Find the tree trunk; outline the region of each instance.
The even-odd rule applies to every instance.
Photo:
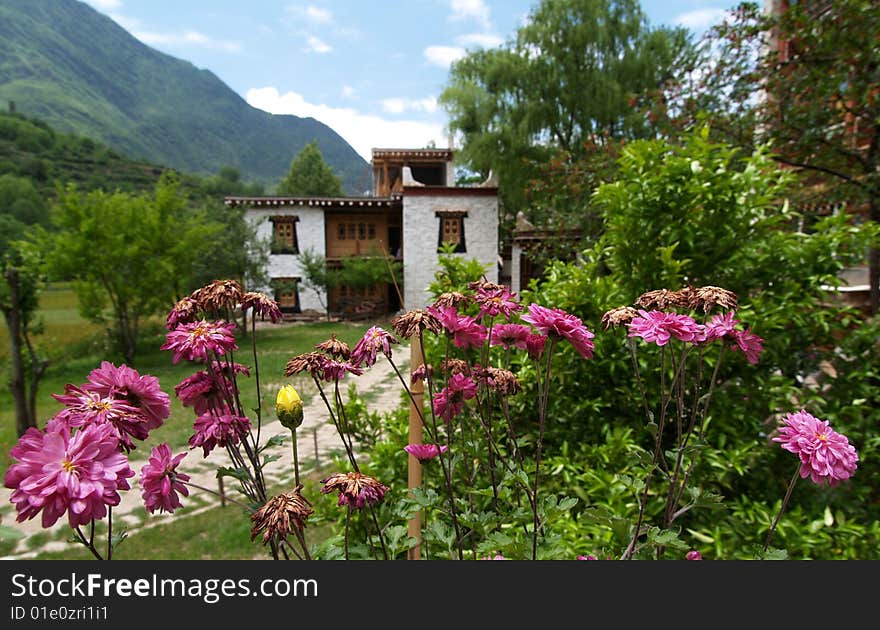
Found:
[[[23,348],[22,337],[22,330],[23,324],[20,306],[20,290],[18,269],[10,268],[3,272],[9,287],[10,297],[9,306],[3,308],[8,330],[12,368],[11,373],[10,386],[14,400],[17,436],[21,437],[30,426],[36,426],[29,417],[28,411],[24,361],[22,357]]]

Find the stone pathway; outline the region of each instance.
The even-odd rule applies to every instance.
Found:
[[[315,465],[316,453],[322,465],[328,463],[334,455],[344,453],[343,445],[326,407],[309,377],[300,382],[292,381],[304,400],[304,422],[297,432],[297,447],[301,475],[308,472],[303,465]],[[132,460],[130,465],[137,475],[130,479],[131,490],[121,492],[122,502],[113,509],[114,530],[123,526],[131,535],[140,528],[155,526],[172,518],[188,518],[220,504],[218,496],[191,488],[190,499],[184,498],[184,506],[198,502],[202,507],[188,511],[187,516],[153,513],[142,523],[143,505],[137,478],[146,459]],[[16,529],[24,534],[12,552],[0,559],[23,559],[36,556],[39,552],[69,548],[72,543],[57,539],[60,532],[71,532],[65,516],[48,530],[41,528],[40,516],[20,523],[15,521],[16,512],[9,500],[11,490],[4,487],[0,489],[0,505],[4,506],[2,524]],[[394,409],[401,404],[402,386],[387,358],[380,354],[375,365],[356,378],[348,374],[339,384],[345,401],[350,383],[355,384],[359,396],[365,400],[369,410],[380,413]],[[261,431],[261,444],[274,435],[283,434],[287,438],[282,446],[272,449],[266,453],[281,455],[280,459],[269,463],[264,469],[267,485],[289,481],[292,489],[292,451],[289,431],[276,420],[267,423],[265,418],[274,418],[274,408],[264,409],[264,421]],[[191,482],[212,490],[218,489],[217,466],[231,466],[226,450],[218,447],[203,459],[201,448],[192,450],[177,469],[190,475]],[[409,346],[403,343],[394,347],[393,357],[395,364],[406,379],[409,372]],[[267,383],[262,386],[263,392],[276,391],[280,384]],[[37,545],[29,539],[38,535],[52,540]],[[231,478],[225,478],[227,492],[238,482]],[[241,496],[234,489],[229,496]],[[177,447],[173,452],[177,454],[183,451]]]

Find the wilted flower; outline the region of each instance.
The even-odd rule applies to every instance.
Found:
[[[473,298],[456,291],[449,291],[440,294],[432,305],[434,308],[453,307],[457,307],[462,304],[469,304]]]
[[[166,330],[172,330],[180,324],[186,323],[190,323],[196,320],[200,309],[198,302],[189,295],[176,302],[166,318]]]
[[[393,319],[391,323],[400,338],[408,339],[415,334],[420,334],[426,330],[435,334],[440,335],[443,329],[442,325],[433,312],[429,309],[417,309],[405,313]]]
[[[182,324],[166,335],[166,343],[161,346],[161,350],[170,350],[174,351],[173,364],[177,364],[182,357],[190,361],[208,361],[208,353],[214,353],[222,355],[232,350],[238,350],[234,335],[236,324],[231,322],[210,322],[202,320],[197,322]]]
[[[323,378],[323,367],[326,356],[318,352],[310,352],[292,357],[287,363],[285,368],[284,375],[289,377],[307,370],[314,378]]]
[[[660,346],[666,345],[672,337],[684,341],[695,342],[705,339],[702,325],[697,324],[690,316],[653,310],[649,312],[638,310],[639,316],[633,319],[629,325],[629,337],[641,337],[647,342],[653,342]]]
[[[491,329],[490,345],[495,346],[501,346],[506,349],[515,347],[526,351],[528,337],[532,330],[527,326],[520,324],[511,324],[498,324]]]
[[[198,416],[194,423],[194,435],[190,437],[189,444],[191,448],[202,446],[205,458],[217,446],[224,447],[228,444],[236,444],[246,435],[250,428],[250,422],[247,417],[239,416],[227,410],[223,413],[211,411]]]
[[[471,367],[468,362],[462,359],[451,358],[442,360],[440,366],[442,371],[451,375],[458,374],[471,375]]]
[[[711,286],[705,286],[691,290],[689,305],[693,310],[701,310],[706,313],[715,308],[730,310],[736,310],[738,306],[738,300],[737,295],[733,292],[719,287]]]
[[[296,390],[292,385],[288,384],[280,389],[276,397],[276,414],[282,425],[291,430],[298,428],[303,423],[303,402],[300,396]]]
[[[348,372],[357,376],[363,374],[363,369],[356,365],[348,361],[343,361],[324,356],[321,366],[321,375],[324,381],[331,382],[343,378]]]
[[[734,319],[735,311],[728,311],[720,315],[714,315],[708,324],[705,325],[705,333],[706,341],[710,341],[727,337],[733,338],[736,333],[736,327],[738,320]]]
[[[241,302],[243,297],[243,292],[239,283],[234,280],[215,280],[209,284],[194,291],[191,295],[205,311],[215,311],[232,310],[236,309]]]
[[[686,553],[685,559],[691,561],[702,560],[702,556],[700,551],[696,550],[692,550]]]
[[[521,319],[534,325],[537,330],[548,336],[569,341],[579,354],[584,358],[589,358],[593,356],[594,345],[592,341],[594,334],[587,329],[579,318],[560,309],[544,307],[533,303],[528,306],[528,314],[524,315]]]
[[[206,371],[199,371],[181,381],[174,389],[176,395],[183,405],[187,407],[192,407],[197,414],[205,413],[212,409],[219,408],[225,404],[225,394],[231,391],[232,385],[228,380],[224,385],[220,383],[217,378],[213,377]]]
[[[447,445],[427,444],[409,444],[403,448],[408,453],[414,456],[419,462],[423,464],[437,457],[441,453],[446,453],[448,449]]]
[[[381,502],[389,488],[370,476],[357,472],[350,472],[346,473],[335,473],[320,482],[324,484],[321,490],[322,494],[338,491],[338,506],[346,505],[355,509],[360,509],[367,505],[373,505]]]
[[[283,315],[277,302],[271,298],[262,293],[256,292],[245,292],[241,299],[241,306],[243,310],[253,309],[252,317],[260,316],[261,320],[269,319],[274,324],[283,319]]]
[[[311,504],[301,493],[303,485],[297,485],[295,489],[287,493],[283,493],[271,498],[259,509],[251,515],[252,526],[251,533],[251,542],[255,539],[259,533],[263,532],[262,541],[264,545],[269,543],[273,538],[277,540],[286,540],[290,532],[295,530],[301,532],[305,528],[307,518],[315,511],[311,508]]]
[[[331,333],[330,339],[315,345],[315,348],[324,352],[332,356],[344,359],[348,359],[352,353],[347,343],[336,338],[337,337]]]
[[[684,294],[666,289],[660,289],[646,292],[637,298],[635,304],[643,309],[658,310],[662,311],[671,306],[676,307],[681,307],[688,306],[688,294]]]
[[[178,495],[188,496],[189,492],[183,482],[189,481],[189,475],[176,472],[177,466],[188,453],[182,453],[172,458],[172,450],[166,442],[152,449],[148,463],[143,466],[140,476],[140,484],[146,509],[152,514],[156,511],[172,513],[177,508],[181,508],[182,504]]]
[[[755,364],[759,361],[759,356],[763,350],[763,339],[748,330],[743,331],[734,331],[734,344],[731,348],[735,351],[740,349],[746,357],[749,363]]]
[[[433,367],[428,364],[423,364],[411,372],[411,384],[415,385],[414,384],[418,382],[427,378],[433,378]]]
[[[10,451],[10,456],[17,461],[8,468],[4,478],[4,486],[13,490],[10,497],[18,512],[17,521],[21,522],[32,518],[42,511],[42,527],[51,527],[67,511],[70,527],[77,527],[102,518],[107,514],[107,507],[120,504],[119,490],[131,489],[127,479],[135,475],[125,455],[119,450],[119,439],[113,427],[108,422],[88,425],[72,434],[66,427],[57,424],[44,432],[31,427]]]
[[[379,351],[388,357],[391,357],[391,344],[397,344],[398,340],[382,328],[377,326],[373,326],[368,329],[362,339],[358,341],[351,355],[352,362],[359,365],[363,363],[369,366],[374,365]]]
[[[144,417],[147,430],[158,428],[170,414],[170,396],[161,390],[158,378],[150,375],[141,375],[134,369],[124,364],[118,367],[107,361],[102,361],[100,367],[92,371],[88,376],[88,383],[83,388],[98,393],[103,397],[114,397],[122,400],[139,411]]]
[[[787,414],[777,436],[772,440],[781,444],[782,448],[799,456],[801,463],[800,474],[801,478],[810,478],[812,482],[821,485],[824,481],[830,486],[835,486],[841,481],[852,476],[857,468],[858,454],[847,438],[832,429],[827,421],[820,420],[802,409],[800,412]]]
[[[512,395],[518,393],[522,388],[514,373],[508,370],[489,366],[481,370],[479,374],[481,379],[484,380],[488,387],[501,394],[506,395]]]
[[[621,306],[610,310],[602,315],[601,324],[604,330],[611,328],[616,328],[623,325],[628,325],[634,318],[638,316],[638,311],[632,307],[626,306]]]

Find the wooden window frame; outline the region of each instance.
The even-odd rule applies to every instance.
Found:
[[[297,224],[300,218],[295,215],[278,215],[269,218],[272,223],[272,236],[270,253],[274,255],[282,255],[287,254],[296,255],[300,253],[298,243]],[[290,226],[292,242],[279,244],[280,240],[278,235],[279,227],[283,225]]]
[[[466,249],[465,228],[465,219],[469,214],[465,211],[438,211],[434,214],[438,219],[438,251],[439,253],[444,242],[444,226],[446,222],[453,221],[458,222],[459,240],[454,251],[456,253],[464,253],[468,250]]]

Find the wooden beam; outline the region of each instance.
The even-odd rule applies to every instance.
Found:
[[[424,382],[420,380],[416,383],[411,385],[411,392],[415,403],[411,400],[410,404],[409,427],[409,444],[421,444],[423,440],[422,412],[423,410]],[[408,535],[413,537],[419,542],[408,551],[407,560],[420,560],[422,543],[421,524],[421,513],[419,510],[408,523]],[[421,464],[413,454],[408,454],[408,486],[410,490],[421,487],[422,481]],[[425,362],[421,352],[420,333],[410,337],[410,374]]]

